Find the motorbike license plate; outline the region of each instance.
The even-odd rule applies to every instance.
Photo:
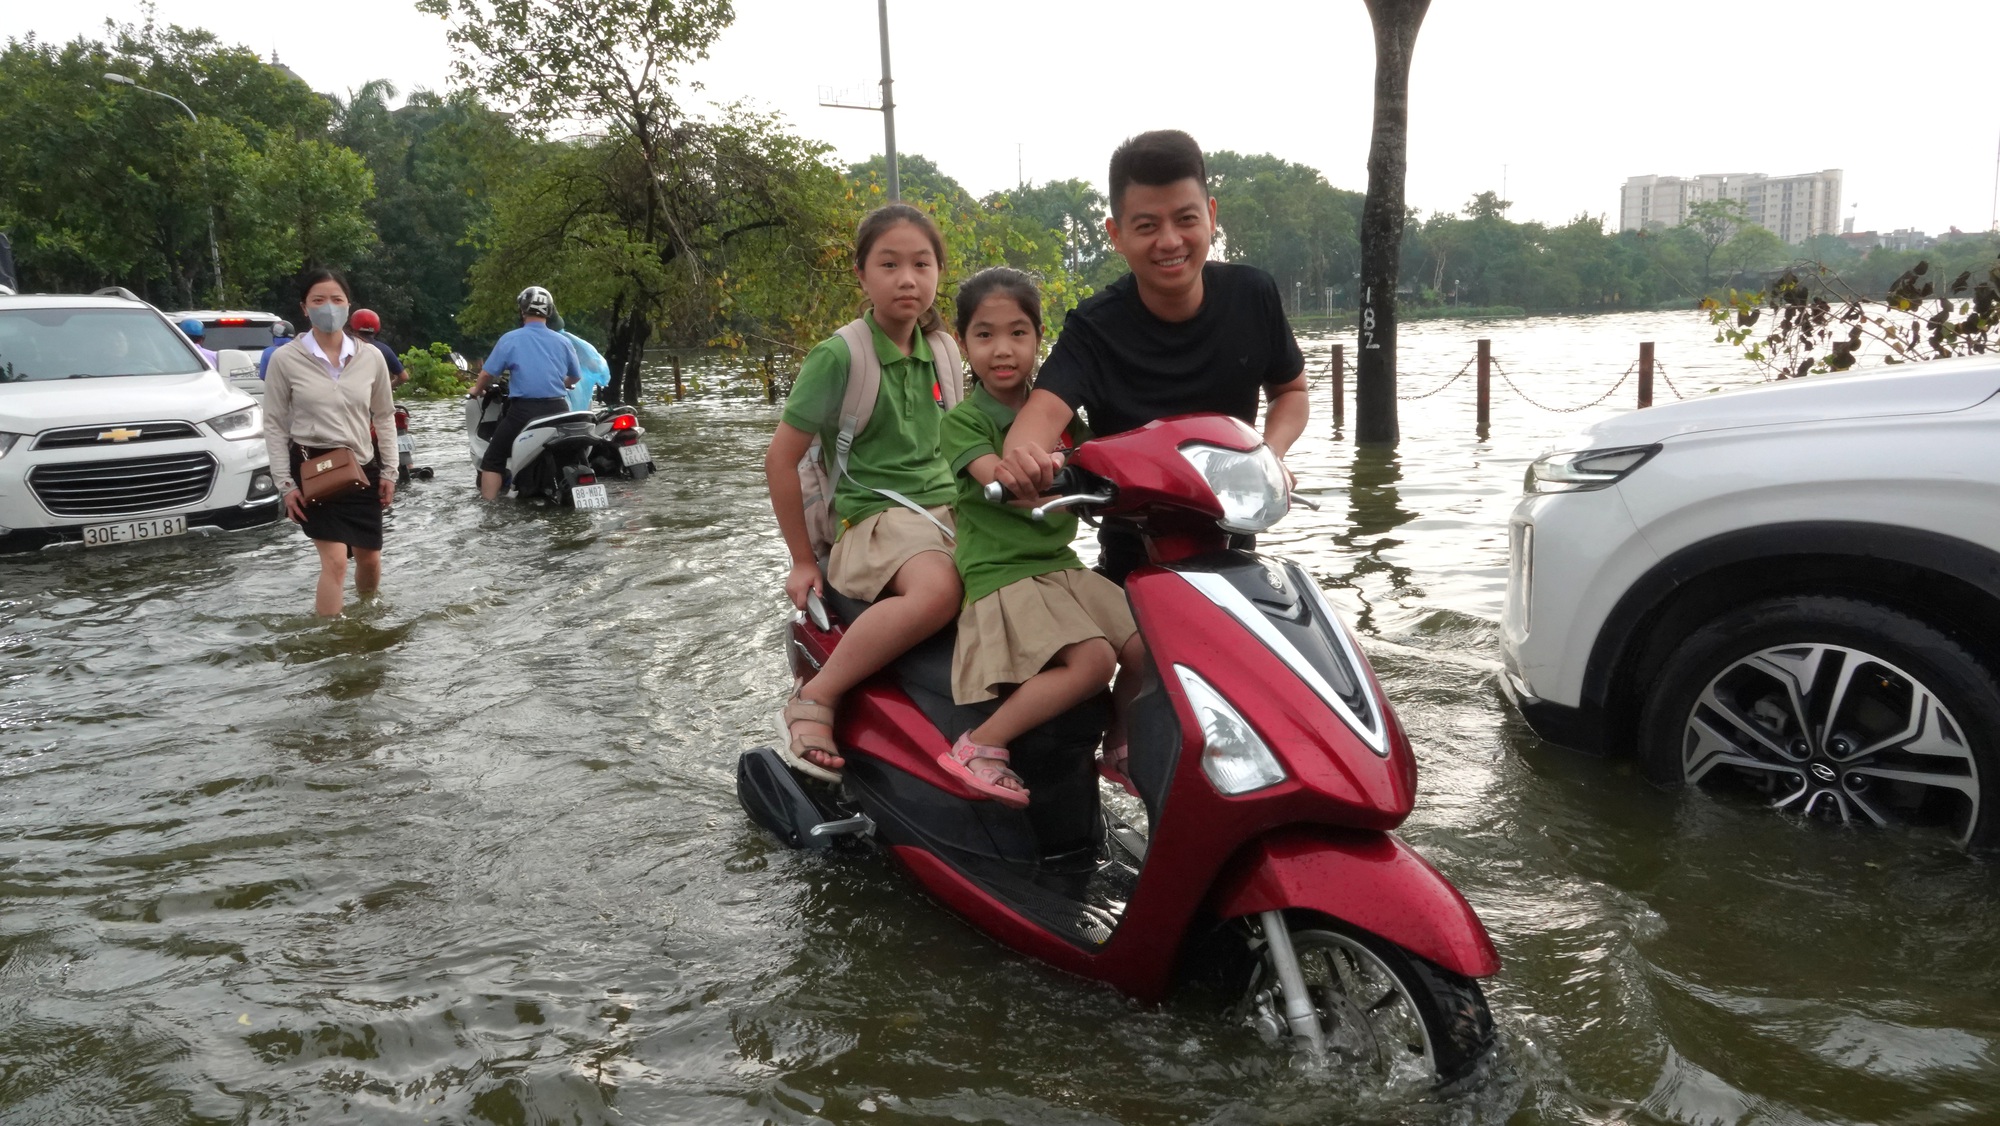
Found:
[[[571,495],[573,507],[580,509],[597,509],[608,508],[608,496],[605,484],[576,485],[573,489]]]
[[[86,546],[98,546],[179,536],[187,532],[186,516],[166,517],[90,526],[82,528],[83,541]]]
[[[397,445],[399,452],[406,453],[414,453],[415,449],[415,445],[413,436],[407,433],[398,434]]]
[[[648,463],[652,460],[648,449],[645,443],[640,442],[620,447],[620,456],[623,465],[627,466]]]

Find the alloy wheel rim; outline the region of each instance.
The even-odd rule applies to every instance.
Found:
[[[1934,691],[1915,676],[1874,654],[1841,645],[1811,643],[1770,647],[1732,663],[1708,683],[1689,712],[1683,738],[1683,776],[1689,784],[1701,783],[1723,767],[1753,780],[1766,795],[1771,808],[1876,825],[1944,820],[1961,846],[1968,844],[1981,812],[1978,764],[1964,729]]]
[[[1402,1069],[1411,1071],[1402,1078],[1427,1082],[1436,1077],[1436,1060],[1427,1025],[1403,981],[1368,947],[1342,934],[1329,931],[1307,931],[1292,934],[1300,967],[1324,1033],[1329,1054],[1348,1064],[1361,1064],[1392,1085]],[[1282,1005],[1275,995],[1278,977],[1267,955],[1259,983],[1252,983],[1251,999],[1276,1008]]]

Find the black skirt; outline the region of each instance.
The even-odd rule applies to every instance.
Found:
[[[383,510],[380,495],[381,464],[379,456],[363,467],[371,488],[328,501],[305,504],[306,517],[302,525],[303,531],[311,540],[342,543],[358,549],[379,550],[383,547]],[[295,482],[299,480],[303,451],[294,443],[291,448],[291,476]],[[326,451],[314,451],[314,457]]]

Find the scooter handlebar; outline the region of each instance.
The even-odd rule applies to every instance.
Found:
[[[1067,465],[1055,472],[1048,490],[1042,495],[1051,496],[1058,496],[1074,492],[1084,487],[1080,474]],[[1017,498],[997,480],[985,485],[983,495],[986,500],[993,503],[1003,503]]]

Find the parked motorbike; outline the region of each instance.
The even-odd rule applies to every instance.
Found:
[[[409,409],[406,404],[396,403],[394,407],[394,418],[397,435],[398,463],[398,487],[406,485],[413,479],[430,480],[435,473],[431,467],[414,465],[415,445],[414,439],[409,430]]]
[[[1478,979],[1498,972],[1498,957],[1477,915],[1447,880],[1391,832],[1413,809],[1417,770],[1409,742],[1355,639],[1299,565],[1230,547],[1230,536],[1265,531],[1291,503],[1281,465],[1253,430],[1232,418],[1208,415],[1174,418],[1079,446],[1037,514],[1069,507],[1134,529],[1147,541],[1151,562],[1129,576],[1126,592],[1150,656],[1144,686],[1127,718],[1129,775],[1144,806],[1146,831],[1101,805],[1092,752],[1108,721],[1108,694],[1057,718],[1013,744],[1013,765],[1032,792],[1025,811],[980,798],[936,763],[955,738],[992,711],[951,701],[952,630],[931,639],[844,699],[834,736],[847,765],[836,787],[811,780],[770,747],[747,751],[738,762],[738,797],[751,817],[795,849],[873,838],[928,892],[1007,947],[1151,1003],[1191,977],[1219,978],[1235,1000],[1233,1016],[1273,1045],[1290,1044],[1400,1083],[1424,1074],[1441,1085],[1464,1079],[1491,1048],[1494,1028]],[[791,622],[788,651],[795,676],[810,679],[864,607],[833,592]]]
[[[584,509],[609,507],[606,486],[599,481],[590,454],[597,441],[593,413],[588,411],[562,411],[530,421],[516,438],[507,460],[505,489],[511,488],[519,498],[541,497],[552,504]],[[507,407],[507,380],[492,384],[482,397],[468,397],[465,407],[465,429],[474,466],[478,465]]]
[[[653,472],[654,467],[649,449],[644,441],[645,429],[639,425],[635,409],[627,405],[599,406],[592,411],[594,443],[590,455],[591,464],[600,477],[620,476],[633,480],[643,480]]]

